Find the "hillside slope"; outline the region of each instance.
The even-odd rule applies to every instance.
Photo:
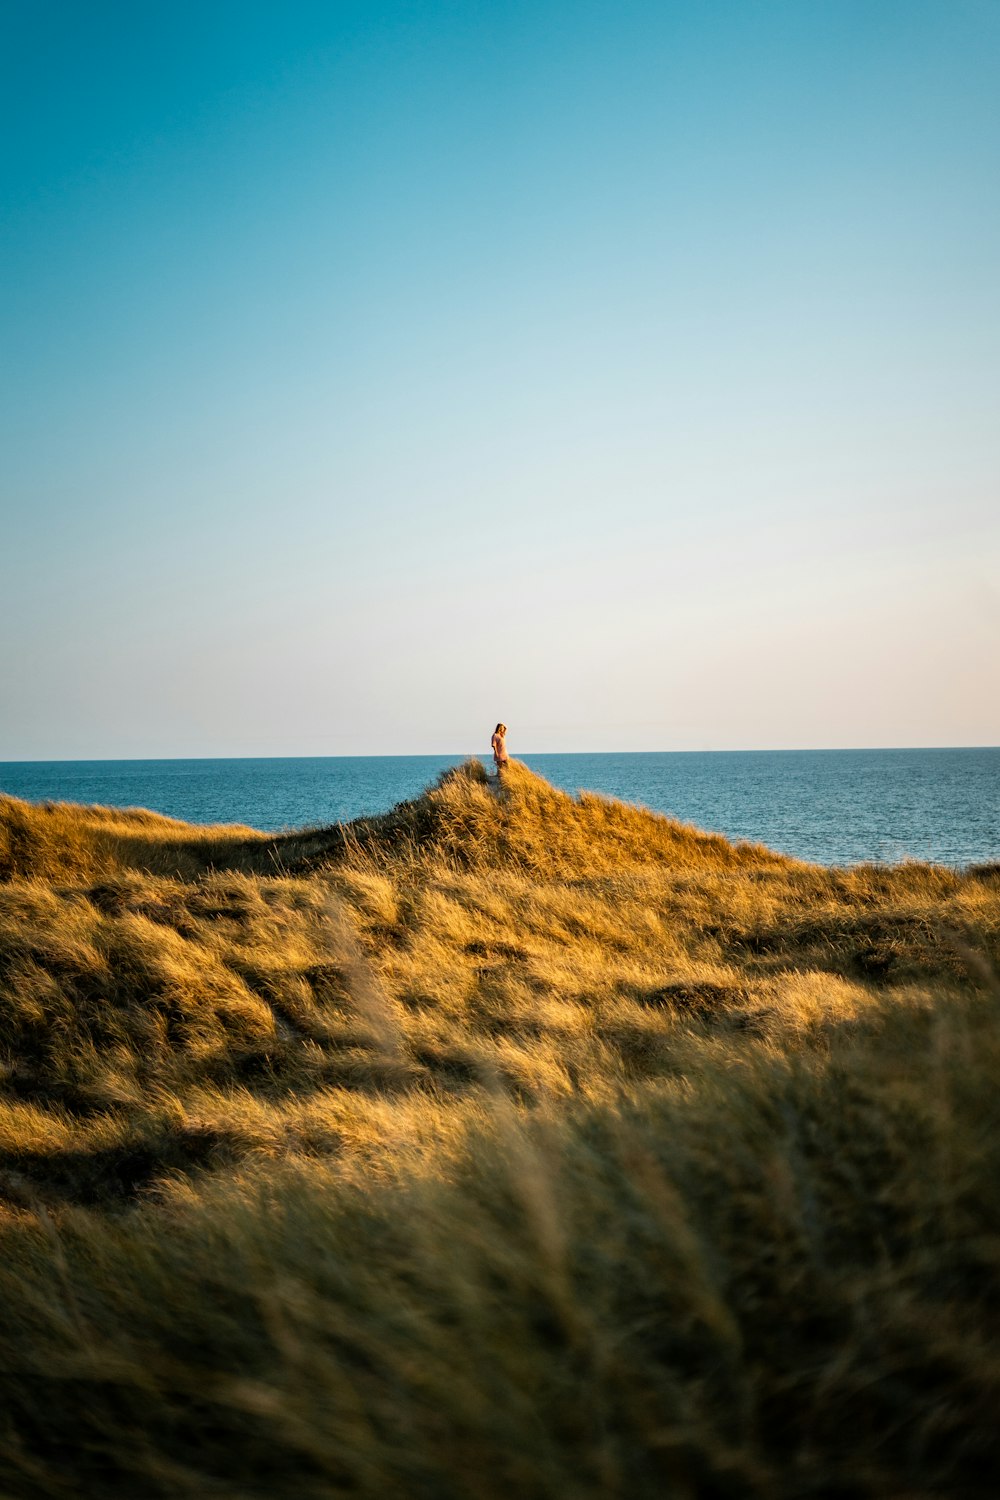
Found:
[[[356,858],[362,850],[375,862],[396,867],[403,861],[446,860],[461,868],[503,867],[548,874],[579,875],[626,864],[713,864],[721,867],[789,864],[758,845],[738,845],[638,807],[584,792],[574,798],[512,761],[501,790],[476,760],[446,772],[420,796],[378,817],[360,818],[349,824],[269,836],[244,827],[197,827],[141,809],[124,810],[57,803],[31,804],[0,794],[0,879],[94,879],[125,870],[190,878],[221,867],[247,874],[302,873]]]
[[[993,1420],[1000,1361],[988,1334],[1000,1289],[997,1221],[1000,879],[915,865],[833,872],[594,796],[568,797],[517,765],[499,791],[474,762],[383,817],[278,836],[188,826],[151,814],[0,801],[0,1231],[3,1235],[0,1484],[4,1494],[301,1495],[985,1495],[978,1476],[1000,1470]]]

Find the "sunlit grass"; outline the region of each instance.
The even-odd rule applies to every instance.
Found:
[[[499,791],[475,762],[383,817],[282,836],[190,826],[148,814],[0,801],[0,1221],[2,1237],[0,1489],[13,1495],[971,1495],[997,1466],[998,1126],[1000,879],[918,865],[826,871],[591,795],[571,799],[514,763]]]

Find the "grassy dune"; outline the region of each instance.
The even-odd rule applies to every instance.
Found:
[[[647,1496],[992,1496],[1000,1476],[1000,1193],[1000,989],[1000,873],[923,866],[823,870],[590,795],[570,799],[516,764],[499,794],[475,762],[384,817],[275,837],[240,828],[199,829],[144,812],[0,802],[0,1493],[19,1496]]]

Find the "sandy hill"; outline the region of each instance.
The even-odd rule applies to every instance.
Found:
[[[810,866],[593,795],[569,797],[517,765],[499,790],[473,762],[382,817],[274,836],[242,828],[201,829],[144,812],[0,801],[0,1276],[1,1492],[14,1495],[313,1496],[976,1495],[1000,1467],[994,1417],[1000,1361],[992,1336],[998,1296],[1000,878],[991,869],[961,873],[919,865],[839,871]]]

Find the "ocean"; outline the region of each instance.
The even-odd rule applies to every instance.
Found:
[[[1000,748],[561,754],[524,755],[518,758],[556,785],[572,792],[584,788],[640,804],[734,839],[752,840],[801,858],[829,865],[920,859],[957,867],[1000,860]],[[382,811],[418,793],[463,756],[390,756],[374,757],[17,762],[0,764],[0,791],[34,801],[59,800],[125,807],[141,806],[196,823],[239,822],[265,831],[321,825]]]

